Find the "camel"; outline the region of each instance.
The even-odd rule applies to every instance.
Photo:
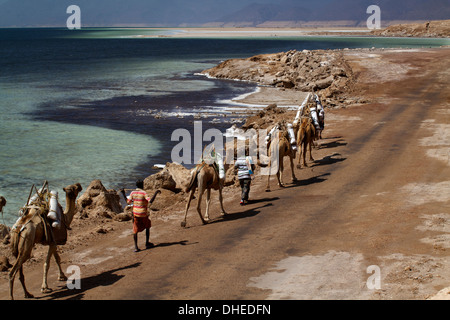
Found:
[[[6,204],[6,199],[2,196],[0,196],[0,212],[2,212],[3,208]]]
[[[322,139],[322,133],[324,129],[325,123],[325,111],[321,101],[320,100],[317,94],[313,94],[314,98],[315,106],[317,114],[318,126],[316,129],[316,140],[318,140]]]
[[[209,207],[211,199],[211,189],[218,190],[219,192],[219,200],[222,212],[220,214],[225,215],[226,213],[223,207],[223,201],[222,192],[224,180],[219,178],[219,174],[214,164],[207,164],[203,161],[194,168],[191,172],[191,176],[189,184],[185,191],[189,193],[188,201],[186,206],[184,219],[181,223],[181,227],[186,227],[186,222],[188,210],[192,199],[198,186],[198,192],[197,211],[204,225],[209,221]],[[201,209],[201,205],[202,195],[206,189],[206,212],[204,217],[202,216]]]
[[[306,159],[306,155],[308,144],[309,146],[309,151],[310,161],[314,161],[312,154],[312,146],[314,142],[316,135],[316,130],[314,126],[310,117],[303,117],[301,120],[300,128],[297,128],[297,138],[298,150],[299,154],[297,167],[300,167],[302,152],[303,150],[303,167],[307,167]]]
[[[61,269],[60,257],[57,251],[57,245],[66,243],[67,235],[67,230],[70,230],[70,225],[76,212],[76,198],[82,189],[81,184],[77,183],[63,188],[66,195],[66,207],[61,218],[62,223],[60,228],[51,230],[50,226],[46,227],[47,223],[45,217],[47,213],[45,206],[33,204],[29,205],[25,208],[26,212],[15,224],[12,229],[11,236],[11,247],[13,255],[17,258],[9,274],[10,297],[13,301],[13,287],[15,277],[18,271],[20,275],[20,280],[25,294],[25,298],[33,298],[33,295],[28,292],[25,285],[25,280],[23,272],[23,264],[31,257],[32,249],[36,243],[49,246],[47,256],[44,265],[44,272],[41,292],[48,293],[52,291],[47,284],[47,275],[50,264],[51,257],[54,256],[59,269],[59,276],[58,280],[66,282],[67,278]]]
[[[278,147],[278,159],[275,160],[278,161],[278,166],[276,174],[279,186],[283,188],[284,186],[282,179],[282,173],[284,169],[283,161],[284,157],[289,157],[293,182],[297,181],[294,171],[293,158],[294,160],[295,153],[290,142],[289,141],[286,124],[283,121],[278,124],[279,131],[274,134],[278,134],[278,138],[272,138],[268,145],[268,151],[269,161],[268,165],[263,164],[258,161],[258,165],[262,167],[269,166],[269,170],[267,183],[265,192],[270,192],[270,183],[272,159],[272,150],[277,150],[273,148]]]

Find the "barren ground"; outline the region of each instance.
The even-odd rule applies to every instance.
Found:
[[[192,204],[188,217],[188,228],[180,228],[185,203],[167,213],[154,213],[151,239],[157,247],[134,254],[130,222],[113,222],[105,220],[75,220],[67,246],[61,248],[64,269],[73,264],[81,268],[81,290],[68,290],[63,282],[57,282],[57,269],[53,260],[49,274],[49,286],[55,290],[49,294],[40,294],[43,248],[38,246],[33,259],[24,266],[27,288],[39,299],[335,299],[427,299],[450,285],[449,240],[450,196],[450,90],[450,48],[403,50],[349,51],[346,56],[358,78],[356,95],[367,97],[372,102],[346,108],[327,110],[325,131],[318,150],[312,150],[315,161],[306,168],[295,169],[298,181],[291,184],[289,170],[285,171],[286,188],[278,188],[273,176],[270,193],[264,192],[266,177],[256,177],[251,192],[252,203],[239,207],[239,189],[231,188],[224,190],[226,217],[220,217],[216,191],[212,193],[212,222],[203,226]],[[369,289],[365,283],[372,274],[367,272],[367,267],[377,265],[381,273],[381,289]],[[2,273],[0,280],[0,299],[8,299],[7,273]],[[15,299],[23,299],[20,283],[16,278]],[[95,232],[101,223],[105,233]],[[138,237],[143,248],[144,233]]]

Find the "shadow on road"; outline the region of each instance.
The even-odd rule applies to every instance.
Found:
[[[124,277],[123,275],[116,274],[117,272],[128,269],[136,268],[140,266],[141,262],[136,262],[138,263],[131,264],[127,266],[121,267],[107,271],[97,275],[94,275],[90,277],[82,278],[81,289],[68,289],[65,282],[64,287],[60,287],[60,289],[54,291],[48,295],[39,298],[37,299],[42,299],[47,298],[51,300],[59,299],[76,300],[81,300],[84,296],[84,292],[99,286],[107,286],[111,285],[115,283]]]
[[[346,160],[346,158],[341,157],[341,154],[339,153],[334,153],[334,154],[327,156],[326,156],[319,160],[315,160],[311,167],[321,166],[326,165],[330,165],[336,163],[341,162]]]

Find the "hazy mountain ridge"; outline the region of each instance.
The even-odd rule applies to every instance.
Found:
[[[367,7],[372,4],[380,5],[382,23],[389,25],[391,21],[438,20],[450,19],[450,7],[447,0],[325,0],[321,1],[305,0],[224,0],[220,1],[202,0],[157,0],[153,1],[139,0],[122,1],[118,0],[36,0],[9,0],[0,4],[0,26],[65,26],[68,15],[65,9],[70,5],[75,3],[82,9],[82,26],[115,26],[119,25],[138,26],[164,26],[168,27],[213,25],[218,26],[281,26],[288,27],[329,25],[330,26],[352,26],[363,25],[369,16],[366,12]]]

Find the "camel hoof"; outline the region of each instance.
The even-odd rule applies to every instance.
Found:
[[[298,180],[295,176],[292,180],[292,182],[294,182],[298,181]]]
[[[266,189],[265,192],[270,192],[271,190],[270,189]]]
[[[44,293],[51,293],[53,290],[49,288],[41,288],[41,292]]]
[[[181,223],[181,227],[184,228],[186,227],[186,221],[182,221]]]
[[[299,164],[298,163],[296,167],[298,168],[296,169],[301,169],[303,167]]]
[[[227,215],[228,214],[224,211],[222,211],[221,214],[223,216]]]
[[[69,279],[64,275],[58,277],[58,281],[66,281]]]
[[[23,298],[30,299],[34,298],[34,295],[30,294],[31,293],[27,293],[23,296],[25,297]]]

